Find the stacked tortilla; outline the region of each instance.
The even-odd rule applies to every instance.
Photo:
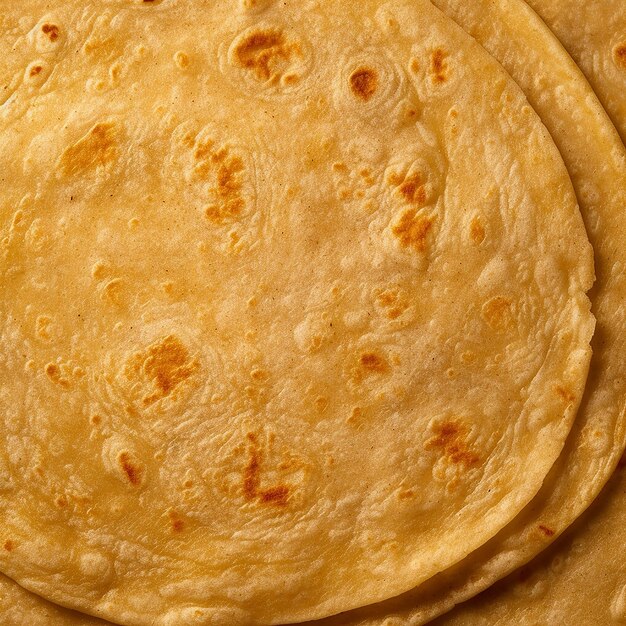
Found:
[[[1,624],[274,625],[308,622],[335,626],[425,624],[464,602],[441,623],[604,623],[626,618],[626,580],[620,580],[619,522],[626,516],[620,473],[606,486],[626,445],[626,150],[612,122],[626,138],[626,9],[617,2],[531,2],[547,24],[523,0],[363,0],[357,3],[316,0],[73,0],[57,3],[0,0],[0,251],[0,552]],[[589,571],[602,581],[590,592]]]

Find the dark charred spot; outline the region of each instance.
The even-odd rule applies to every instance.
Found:
[[[168,515],[169,515],[171,529],[173,533],[178,533],[183,531],[185,527],[185,523],[179,514],[175,511],[170,511]]]
[[[429,439],[425,442],[424,447],[427,450],[435,449],[441,451],[453,464],[461,464],[468,468],[472,467],[478,464],[480,460],[478,456],[470,450],[465,440],[466,428],[460,424],[456,422],[449,421],[438,424],[433,427],[434,436]]]
[[[552,529],[544,525],[539,525],[538,527],[541,532],[546,536],[548,537],[552,537],[555,533],[556,532]]]
[[[277,506],[287,506],[291,488],[285,485],[277,485],[264,489],[261,488],[261,477],[262,453],[258,445],[258,437],[253,433],[248,433],[247,438],[250,443],[248,447],[249,458],[248,463],[245,467],[243,473],[243,494],[247,501],[256,501]]]
[[[263,490],[260,494],[260,498],[262,502],[271,503],[276,505],[283,506],[287,504],[289,493],[289,487],[282,485]]]
[[[363,67],[354,71],[349,78],[351,90],[356,97],[364,101],[370,100],[377,90],[378,86],[378,73],[372,68]]]
[[[373,352],[366,352],[361,355],[359,361],[362,368],[368,372],[375,373],[386,373],[390,370],[389,365],[385,358]]]
[[[433,82],[440,84],[446,82],[448,75],[448,65],[446,59],[448,55],[445,51],[440,48],[436,48],[431,55],[431,74]]]
[[[45,366],[44,370],[50,381],[56,384],[65,389],[67,389],[71,386],[69,380],[62,375],[61,368],[55,363],[49,363]]]
[[[14,550],[15,546],[15,543],[11,540],[6,540],[3,546],[5,550],[9,552]]]
[[[614,53],[616,64],[623,69],[626,70],[626,42],[621,44],[620,44],[615,48]]]
[[[129,481],[133,486],[137,486],[141,484],[143,472],[142,469],[133,463],[129,453],[125,452],[119,454],[118,460],[121,468]]]
[[[42,32],[48,37],[50,41],[55,42],[59,37],[59,28],[56,24],[44,23],[41,28]]]
[[[38,65],[34,65],[30,70],[30,76],[33,77],[41,73],[42,69],[43,69],[42,66]]]
[[[267,29],[254,32],[243,38],[236,46],[234,50],[235,57],[241,66],[251,71],[256,79],[260,81],[268,81],[282,75],[278,66],[289,63],[294,56],[302,56],[301,48],[296,42],[288,42],[283,32],[272,29]]]

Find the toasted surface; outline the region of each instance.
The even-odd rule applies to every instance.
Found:
[[[626,276],[623,271],[626,252],[626,153],[615,130],[583,75],[540,19],[520,0],[474,0],[470,3],[459,0],[435,0],[436,5],[461,25],[501,62],[521,87],[555,139],[570,173],[595,254],[597,280],[591,295],[597,322],[591,371],[583,401],[565,448],[537,496],[519,516],[490,541],[458,564],[411,591],[389,601],[323,622],[330,624],[379,624],[392,617],[402,623],[415,625],[424,623],[471,597],[530,560],[559,536],[592,502],[611,475],[626,443],[626,381],[623,374],[626,367],[626,312],[623,306],[626,296]],[[499,611],[504,615],[507,598],[503,593]],[[475,617],[481,604],[478,600],[470,614]],[[525,577],[535,571],[532,565],[524,569]]]
[[[552,140],[516,85],[492,58],[427,2],[249,3],[141,2],[113,1],[105,3],[68,2],[50,11],[46,2],[28,2],[4,16],[12,47],[1,65],[11,87],[1,118],[2,221],[0,375],[1,569],[45,598],[120,622],[139,624],[219,623],[248,625],[314,618],[395,596],[455,563],[493,536],[533,498],[562,448],[585,386],[593,324],[586,295],[593,277],[592,254],[567,173]]]

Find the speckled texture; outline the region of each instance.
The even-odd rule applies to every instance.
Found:
[[[553,541],[589,506],[611,474],[625,446],[626,396],[626,338],[622,330],[626,327],[626,272],[626,153],[615,130],[582,74],[542,22],[521,0],[475,0],[469,3],[461,0],[436,0],[436,4],[470,33],[498,59],[521,86],[555,139],[570,172],[595,253],[597,280],[591,296],[597,324],[590,378],[582,405],[564,451],[538,495],[517,518],[484,546],[453,567],[413,590],[387,602],[324,621],[325,625],[423,624],[483,590],[500,578],[524,564]]]
[[[1,112],[3,285],[0,385],[3,442],[0,448],[0,567],[23,585],[55,601],[129,624],[263,624],[317,617],[386,598],[418,584],[467,555],[501,529],[536,493],[566,440],[586,379],[593,322],[585,292],[593,279],[592,255],[567,172],[551,138],[517,86],[481,48],[425,1],[329,3],[130,2],[67,2],[47,13],[43,1],[22,4],[1,69],[11,90]]]

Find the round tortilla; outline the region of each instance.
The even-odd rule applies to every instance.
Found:
[[[383,603],[321,622],[325,625],[376,625],[391,619],[413,626],[427,622],[480,592],[530,560],[559,536],[593,501],[612,473],[626,444],[626,338],[623,331],[626,326],[626,272],[626,150],[589,85],[566,52],[533,11],[522,0],[474,0],[470,3],[460,0],[434,0],[436,4],[461,25],[501,62],[522,88],[552,134],[570,173],[595,253],[597,279],[591,294],[597,325],[593,343],[594,353],[585,396],[563,453],[551,471],[538,495],[517,518],[489,542],[455,566],[413,590]]]
[[[593,275],[592,253],[566,170],[547,132],[517,86],[495,61],[427,1],[314,4],[220,1],[208,8],[186,0],[142,3],[113,0],[103,3],[68,2],[48,13],[44,1],[20,5],[11,53],[2,63],[11,92],[2,105],[2,219],[0,375],[1,569],[26,587],[59,603],[121,622],[137,624],[267,624],[315,618],[388,598],[443,571],[488,540],[532,499],[563,447],[585,385],[593,326],[587,296]]]

